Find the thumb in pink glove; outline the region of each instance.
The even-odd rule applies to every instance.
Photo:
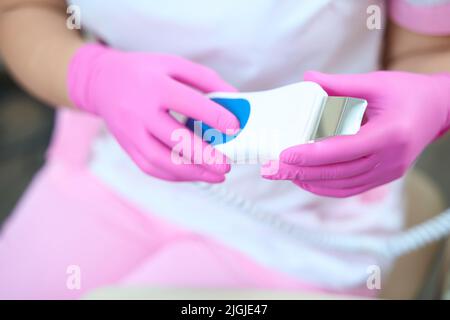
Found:
[[[367,99],[368,105],[363,125],[357,135],[332,137],[318,142],[291,147],[281,152],[278,173],[263,176],[268,179],[291,180],[300,187],[318,195],[334,197],[345,197],[352,196],[402,177],[425,147],[450,127],[450,75],[442,74],[428,75],[399,72],[381,71],[365,74],[343,75],[329,75],[316,72],[306,72],[303,79],[320,84],[329,95],[357,97]]]
[[[191,181],[220,182],[224,180],[224,174],[230,170],[229,164],[211,161],[200,163],[194,159],[194,147],[181,155],[191,161],[187,163],[174,163],[171,156],[177,141],[172,141],[172,133],[180,129],[185,130],[195,147],[200,145],[205,154],[214,155],[219,158],[223,157],[220,153],[191,132],[169,114],[169,110],[173,110],[192,118],[200,120],[225,133],[235,132],[239,127],[239,123],[235,116],[227,110],[204,96],[199,92],[222,91],[236,91],[213,71],[205,67],[175,56],[145,53],[130,53],[118,51],[96,44],[83,45],[75,54],[68,69],[68,89],[70,98],[77,107],[101,117],[118,142],[140,168],[149,175],[171,181]]]

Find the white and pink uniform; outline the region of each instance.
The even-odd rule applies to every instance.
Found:
[[[290,238],[249,218],[240,210],[208,197],[192,183],[170,183],[147,176],[135,166],[98,119],[75,111],[60,111],[46,165],[38,174],[4,228],[0,240],[0,298],[75,298],[96,287],[112,284],[187,287],[220,287],[331,291],[369,295],[375,293],[366,290],[367,266],[377,264],[387,271],[392,262],[369,254],[332,252]],[[241,90],[263,90],[298,81],[304,71],[312,69],[332,73],[368,72],[378,69],[384,30],[367,28],[368,6],[375,5],[381,9],[384,25],[387,9],[397,23],[414,31],[429,34],[450,34],[450,0],[418,1],[391,1],[389,9],[384,0],[310,1],[286,0],[210,1],[206,0],[128,1],[112,1],[72,0],[72,4],[80,6],[83,28],[113,47],[129,51],[163,52],[182,56],[215,69],[226,80]],[[402,180],[351,198],[335,199],[314,196],[285,181],[269,181],[261,179],[258,167],[235,166],[222,186],[307,229],[325,233],[368,234],[381,237],[400,231],[403,227]],[[82,290],[69,290],[66,285],[66,269],[72,265],[80,266],[82,273]]]

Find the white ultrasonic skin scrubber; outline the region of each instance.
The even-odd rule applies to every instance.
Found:
[[[284,149],[296,145],[315,141],[321,138],[336,135],[346,135],[358,133],[367,104],[366,100],[346,97],[330,97],[317,83],[305,81],[266,91],[252,92],[216,92],[208,95],[212,100],[229,110],[239,119],[241,126],[240,132],[235,135],[226,135],[204,124],[195,124],[192,119],[188,126],[228,157],[234,163],[263,163],[269,160],[276,160]]]

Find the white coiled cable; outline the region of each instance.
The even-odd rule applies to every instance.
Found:
[[[361,252],[374,253],[382,256],[394,258],[418,249],[443,238],[450,234],[450,208],[439,215],[419,225],[395,235],[389,236],[383,239],[368,236],[356,235],[333,234],[329,232],[323,233],[306,229],[292,223],[284,219],[279,215],[265,211],[255,203],[246,199],[238,194],[219,185],[212,185],[204,183],[196,183],[200,188],[209,195],[224,203],[232,206],[238,209],[250,217],[272,228],[277,230],[286,236],[292,237],[300,241],[326,249],[337,250],[344,252]]]

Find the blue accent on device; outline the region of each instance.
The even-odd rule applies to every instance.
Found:
[[[231,112],[236,116],[240,123],[240,129],[242,130],[247,123],[250,115],[250,103],[246,99],[240,98],[211,98],[211,100],[219,104]],[[224,134],[218,130],[211,127],[204,123],[202,123],[201,130],[201,137],[206,141],[213,145],[225,143],[230,141],[237,137],[239,133],[235,135],[228,135]],[[194,131],[194,126],[195,120],[190,118],[189,118],[186,124],[187,127],[193,131]],[[215,137],[219,137],[217,136],[222,136],[222,140],[216,141]],[[205,132],[208,130],[207,135],[211,138],[205,137]]]

